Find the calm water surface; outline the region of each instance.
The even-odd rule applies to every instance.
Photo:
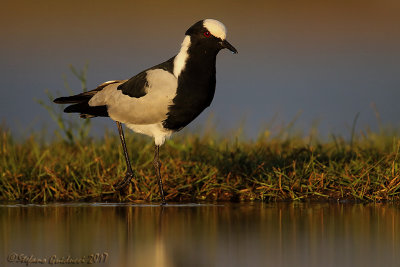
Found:
[[[55,266],[90,266],[86,264],[65,264],[68,259],[101,261],[91,266],[273,266],[400,266],[400,206],[385,204],[327,204],[279,203],[269,204],[169,205],[163,208],[156,205],[97,204],[13,205],[0,205],[0,266],[27,266],[23,263],[9,261],[22,254],[33,259],[46,260],[44,264],[32,263],[28,266],[52,266],[49,261],[59,260],[64,263]]]

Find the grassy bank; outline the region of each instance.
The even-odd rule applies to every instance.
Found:
[[[162,171],[167,201],[178,201],[221,200],[225,201],[254,200],[272,201],[279,200],[335,200],[400,201],[400,139],[397,133],[381,133],[365,132],[352,137],[351,142],[339,137],[333,137],[328,141],[319,141],[314,137],[279,133],[274,138],[263,132],[257,141],[232,141],[213,134],[181,134],[168,141],[161,149]],[[25,139],[16,141],[6,129],[0,129],[0,201],[48,202],[57,201],[123,201],[142,202],[159,201],[158,188],[152,163],[153,155],[153,144],[150,139],[134,134],[127,133],[127,143],[134,168],[136,172],[136,179],[124,193],[115,192],[113,186],[125,173],[125,164],[117,134],[107,134],[102,138],[87,138],[72,144],[57,138],[49,142],[44,142],[42,134],[36,133]]]

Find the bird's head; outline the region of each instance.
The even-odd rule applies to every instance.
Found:
[[[227,48],[235,54],[239,52],[226,40],[226,32],[227,34],[226,27],[222,23],[216,20],[212,19],[206,19],[197,22],[188,29],[185,34],[190,36],[190,41],[192,45],[204,47],[215,51],[217,52],[222,49]]]

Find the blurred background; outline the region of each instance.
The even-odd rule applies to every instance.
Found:
[[[104,81],[129,78],[142,70],[168,59],[178,52],[186,29],[199,20],[206,18],[214,18],[223,22],[228,30],[228,40],[238,49],[239,54],[233,55],[227,50],[221,52],[217,61],[217,91],[212,105],[191,126],[193,130],[212,116],[218,130],[224,132],[243,126],[247,137],[256,137],[266,125],[277,128],[295,119],[295,127],[307,133],[315,126],[322,135],[337,134],[350,135],[352,122],[359,112],[357,130],[368,129],[377,130],[383,125],[400,126],[400,32],[400,2],[396,0],[381,0],[257,1],[213,1],[209,0],[197,1],[109,1],[39,0],[33,1],[3,0],[0,12],[0,75],[1,80],[0,121],[16,134],[46,127],[51,130],[57,127],[48,114],[33,98],[46,99],[45,88],[54,93],[63,90],[65,75],[77,94],[81,86],[68,69],[70,64],[80,70],[88,62],[88,88],[93,88]],[[93,124],[92,134],[102,133],[104,126],[115,126],[109,119],[96,119]]]

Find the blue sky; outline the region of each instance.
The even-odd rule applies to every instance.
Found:
[[[170,1],[166,2],[124,1],[41,1],[5,1],[0,12],[0,33],[2,37],[0,44],[0,67],[1,79],[0,120],[16,134],[45,127],[52,129],[56,127],[45,110],[35,102],[33,98],[45,98],[44,90],[48,89],[53,93],[63,90],[63,74],[67,75],[71,85],[79,92],[79,84],[73,77],[67,67],[71,64],[79,69],[89,62],[88,83],[90,89],[107,80],[129,78],[143,69],[163,61],[176,54],[183,39],[185,30],[198,20],[205,18],[215,18],[222,21],[228,29],[228,40],[240,51],[236,56],[223,50],[217,58],[217,91],[212,105],[195,122],[192,127],[203,124],[212,115],[219,130],[223,131],[235,128],[243,122],[248,136],[256,136],[262,127],[272,122],[271,131],[275,130],[297,117],[295,127],[307,133],[314,123],[318,123],[320,132],[325,135],[332,133],[349,135],[353,118],[359,113],[358,130],[377,129],[378,125],[374,110],[370,105],[375,105],[383,123],[396,127],[400,126],[400,48],[400,4],[394,0],[372,1],[290,1],[283,4],[279,1],[205,1],[200,5],[198,1]],[[95,119],[93,133],[101,133],[104,126],[115,127],[105,119]]]

